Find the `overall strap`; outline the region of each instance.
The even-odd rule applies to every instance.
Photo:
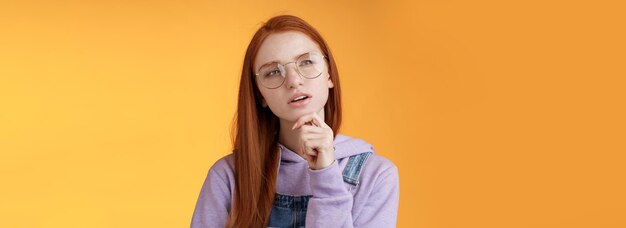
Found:
[[[361,172],[361,170],[364,164],[368,158],[372,153],[373,152],[364,152],[366,153],[362,153],[350,156],[347,164],[343,171],[343,181],[352,185],[358,185],[359,181],[359,176]]]

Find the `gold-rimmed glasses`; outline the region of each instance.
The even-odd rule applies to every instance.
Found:
[[[269,89],[274,89],[279,87],[284,83],[286,76],[286,65],[293,63],[295,63],[296,72],[301,76],[308,79],[314,79],[321,75],[326,66],[324,59],[327,57],[317,52],[309,52],[301,55],[295,61],[282,64],[276,61],[264,64],[259,68],[255,74],[258,83],[259,82],[265,87]]]

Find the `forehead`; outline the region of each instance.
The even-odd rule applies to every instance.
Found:
[[[282,32],[270,34],[262,43],[258,51],[254,61],[254,65],[255,69],[266,63],[275,61],[282,62],[294,61],[296,57],[306,52],[315,51],[321,52],[319,45],[305,34],[297,31],[285,31],[287,32]]]

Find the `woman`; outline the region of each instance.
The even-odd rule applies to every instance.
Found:
[[[233,130],[234,140],[233,153],[221,158],[211,167],[201,190],[193,215],[191,227],[357,227],[395,227],[399,195],[398,169],[392,162],[374,153],[374,148],[363,140],[336,133],[340,127],[341,117],[340,91],[338,73],[333,57],[326,43],[315,29],[297,16],[282,15],[270,19],[256,32],[247,49],[244,60],[238,100],[238,108]]]

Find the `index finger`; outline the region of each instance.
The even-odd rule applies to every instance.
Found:
[[[308,122],[312,122],[314,126],[321,127],[322,127],[326,126],[325,122],[321,118],[316,112],[301,116],[292,127],[292,130],[298,128]]]

